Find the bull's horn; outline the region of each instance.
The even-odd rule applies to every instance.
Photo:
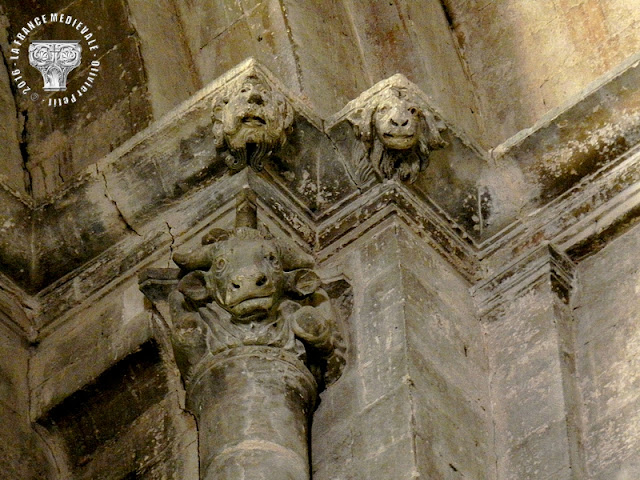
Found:
[[[186,252],[176,252],[173,256],[173,261],[183,270],[191,271],[196,270],[207,270],[211,265],[211,247],[202,247],[200,246]]]
[[[289,271],[304,268],[312,268],[315,263],[313,257],[306,253],[297,251],[282,242],[279,242],[279,250],[284,271]]]
[[[246,227],[256,229],[257,227],[257,217],[256,194],[249,188],[244,188],[238,195],[236,199],[236,217],[235,224],[236,228]]]

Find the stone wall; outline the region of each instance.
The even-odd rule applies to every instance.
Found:
[[[640,312],[640,303],[636,300],[640,283],[640,265],[636,253],[640,245],[640,230],[635,228],[609,245],[596,255],[581,263],[578,270],[579,288],[573,305],[576,325],[576,351],[577,375],[583,407],[583,440],[587,474],[586,478],[597,480],[636,478],[640,473],[638,453],[640,446],[640,386],[640,370],[639,366],[640,334],[638,319]]]
[[[476,320],[467,284],[432,249],[426,248],[401,222],[390,222],[359,239],[356,243],[327,261],[326,270],[341,269],[354,286],[354,315],[350,318],[348,329],[350,336],[348,366],[342,379],[324,393],[314,419],[312,436],[314,475],[316,479],[425,478],[490,478],[494,475],[490,464],[491,436],[486,351],[480,325]]]
[[[635,2],[623,0],[552,0],[532,1],[512,0],[490,1],[444,0],[443,4],[456,36],[462,57],[468,66],[485,121],[484,143],[489,146],[497,145],[517,132],[534,124],[547,112],[560,106],[635,52],[640,48],[640,10]]]
[[[12,479],[198,479],[198,428],[186,410],[185,392],[171,346],[172,316],[166,303],[141,292],[137,276],[149,268],[171,267],[176,250],[198,246],[203,232],[230,225],[235,197],[247,189],[255,192],[260,228],[281,240],[293,251],[312,256],[321,281],[347,286],[339,319],[348,345],[343,377],[323,391],[311,425],[311,464],[314,480],[413,478],[495,480],[636,480],[640,475],[638,303],[640,220],[640,128],[638,83],[640,56],[618,66],[637,46],[638,12],[621,1],[490,2],[337,0],[328,2],[163,0],[78,0],[65,3],[64,10],[102,25],[102,76],[89,100],[73,109],[48,111],[15,98],[6,75],[0,81],[0,476]],[[289,121],[260,161],[237,172],[230,163],[243,149],[226,149],[212,112],[240,90],[234,82],[249,76],[261,102],[278,102]],[[416,176],[411,183],[396,175],[407,156],[383,175],[379,172],[355,180],[352,160],[372,161],[375,143],[363,141],[363,130],[385,138],[373,125],[374,112],[393,88],[431,130],[440,139],[411,154]],[[4,1],[0,26],[8,32],[34,15],[37,8]],[[162,284],[166,294],[177,276]],[[246,142],[245,155],[256,146]]]
[[[52,464],[54,460],[47,455],[48,450],[29,418],[29,409],[28,364],[32,353],[28,348],[23,338],[9,330],[3,323],[0,327],[0,420],[0,472],[5,479],[22,478],[26,479],[49,478],[54,469]]]

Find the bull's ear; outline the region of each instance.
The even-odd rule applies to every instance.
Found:
[[[303,252],[299,252],[290,247],[282,242],[277,242],[278,250],[280,254],[282,264],[285,271],[295,270],[301,268],[312,268],[315,262],[312,256]]]
[[[297,270],[286,273],[287,288],[288,292],[292,293],[296,296],[301,297],[306,297],[316,292],[320,288],[321,282],[319,277],[313,270],[306,268],[302,268]]]
[[[191,271],[196,270],[205,270],[209,268],[211,264],[211,247],[197,247],[185,252],[176,252],[173,256],[173,261],[183,270]]]
[[[220,241],[227,240],[231,235],[229,231],[223,229],[217,228],[213,228],[202,237],[202,245],[209,245]]]
[[[186,296],[190,300],[196,304],[202,304],[206,303],[211,299],[207,288],[207,284],[205,276],[205,272],[196,270],[184,276],[178,284],[178,290]]]

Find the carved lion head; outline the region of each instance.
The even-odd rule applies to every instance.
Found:
[[[427,167],[431,150],[442,147],[444,143],[433,115],[416,96],[411,94],[408,89],[399,87],[390,87],[371,99],[360,112],[355,124],[357,128],[357,134],[363,146],[363,150],[356,159],[356,175],[358,183],[366,181],[372,171],[382,179],[397,179],[411,183],[415,181],[419,172]]]
[[[251,74],[231,85],[214,106],[213,119],[213,131],[218,151],[224,157],[229,168],[236,171],[250,165],[257,170],[262,169],[264,160],[284,144],[293,122],[293,112],[283,95],[273,90],[255,74]]]

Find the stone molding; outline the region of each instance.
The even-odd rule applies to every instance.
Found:
[[[0,260],[16,291],[28,291],[31,304],[39,305],[29,327],[42,334],[59,322],[78,304],[105,289],[126,272],[140,268],[188,236],[217,209],[228,210],[227,200],[248,181],[257,194],[259,206],[265,217],[287,230],[301,247],[322,259],[330,256],[335,245],[348,245],[357,235],[391,215],[399,215],[454,265],[471,283],[493,277],[515,261],[551,242],[576,261],[632,226],[640,216],[638,184],[640,177],[640,154],[636,145],[640,122],[628,111],[618,126],[616,119],[630,103],[639,102],[640,94],[625,90],[624,99],[612,95],[640,77],[637,57],[534,129],[520,134],[490,152],[482,152],[443,120],[447,131],[464,143],[489,170],[511,160],[540,191],[540,198],[523,206],[501,229],[478,236],[464,225],[425,191],[391,180],[372,182],[359,189],[349,181],[344,156],[332,138],[335,127],[355,109],[353,102],[324,124],[319,117],[254,60],[248,60],[216,80],[142,132],[127,141],[46,202],[37,205],[12,194],[8,189],[0,189],[3,227],[0,231]],[[268,162],[262,172],[244,171],[231,177],[223,160],[215,157],[215,144],[210,133],[213,100],[229,85],[250,74],[257,74],[271,89],[281,94],[294,111],[293,132],[281,157],[293,159],[290,165]],[[543,162],[560,155],[567,165],[586,167],[583,173],[571,174],[564,182],[545,185],[539,171]],[[585,130],[597,136],[586,155],[575,144],[577,135]],[[396,76],[375,86],[355,102],[371,97],[393,84],[406,81]],[[584,114],[601,104],[606,95],[608,108],[596,119]],[[164,216],[178,212],[184,216],[177,226],[166,222]],[[336,191],[317,192],[336,180]],[[70,231],[83,232],[76,237],[63,234]],[[71,255],[82,245],[82,256]],[[24,237],[39,240],[25,245]],[[575,128],[570,122],[580,117]]]
[[[471,289],[478,308],[478,316],[483,321],[497,321],[501,316],[505,308],[509,306],[513,299],[520,296],[525,292],[544,282],[549,282],[553,291],[564,304],[570,301],[575,273],[575,264],[566,255],[552,245],[546,244],[514,262],[488,280],[479,283]]]

